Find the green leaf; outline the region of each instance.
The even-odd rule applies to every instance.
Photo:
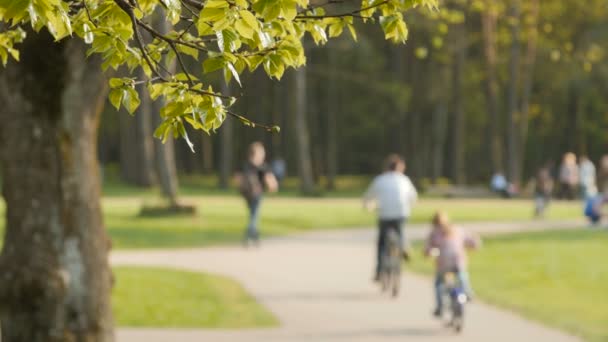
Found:
[[[244,20],[238,20],[234,23],[234,27],[239,34],[244,37],[250,39],[252,38],[254,33],[254,29],[249,26]]]
[[[354,41],[357,41],[357,34],[354,25],[350,24],[347,25],[347,26],[352,37]]]
[[[139,106],[140,104],[140,100],[138,92],[133,88],[127,88],[124,90],[125,94],[122,100],[123,100],[123,104],[129,113],[129,114],[133,115]]]
[[[122,89],[118,88],[113,88],[109,93],[109,99],[112,105],[118,110],[120,109],[121,101],[122,103],[123,93]]]
[[[209,73],[223,68],[225,64],[225,62],[224,58],[220,57],[213,57],[215,58],[210,58],[206,59],[203,63],[203,68],[205,73]]]
[[[243,20],[247,23],[248,26],[255,30],[259,29],[259,23],[254,15],[250,12],[246,10],[243,10],[239,11],[239,14]]]
[[[120,78],[111,78],[109,82],[110,87],[112,88],[116,88],[120,87],[124,85],[124,81]]]
[[[210,22],[214,22],[223,19],[226,15],[226,10],[223,8],[217,8],[209,7],[209,5],[206,5],[200,13],[199,17],[199,21]]]
[[[235,80],[236,80],[240,87],[242,87],[241,80],[240,82],[239,74],[232,63],[228,63],[227,66]]]

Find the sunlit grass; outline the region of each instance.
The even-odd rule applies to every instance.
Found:
[[[157,268],[125,267],[116,267],[114,271],[116,282],[113,292],[112,301],[115,318],[119,326],[142,327],[208,328],[244,328],[277,326],[278,322],[274,316],[260,305],[236,282],[228,278],[204,274]]]
[[[144,203],[153,201],[153,197],[112,197],[103,199],[105,221],[116,248],[167,247],[202,246],[240,241],[246,222],[246,208],[242,199],[237,196],[213,196],[184,197],[182,202],[197,206],[198,214],[194,216],[138,217],[139,210]],[[260,227],[264,236],[274,236],[316,229],[328,229],[362,227],[370,227],[374,225],[375,219],[374,214],[363,210],[359,198],[299,198],[267,197],[263,201]],[[445,200],[423,199],[415,206],[411,222],[428,222],[432,214],[438,209],[447,210],[456,221],[489,221],[526,220],[531,218],[531,201],[475,200]],[[577,204],[563,203],[556,203],[549,214],[549,218],[577,218],[581,211]]]

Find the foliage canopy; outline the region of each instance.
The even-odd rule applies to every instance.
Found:
[[[162,122],[154,135],[165,140],[171,134],[188,139],[184,123],[207,132],[218,128],[229,114],[234,116],[247,125],[253,126],[257,124],[229,109],[236,99],[216,91],[199,75],[195,75],[187,69],[186,57],[201,63],[205,73],[221,71],[227,81],[234,80],[240,84],[240,74],[247,70],[251,72],[261,67],[271,77],[280,79],[287,68],[298,68],[306,63],[303,40],[307,34],[317,44],[324,44],[331,38],[341,36],[346,30],[356,40],[355,20],[367,23],[378,23],[382,28],[385,38],[397,43],[406,41],[408,34],[403,12],[420,5],[432,10],[436,8],[437,0],[323,0],[319,1],[301,0],[0,0],[0,27],[7,28],[0,33],[0,59],[5,66],[9,59],[19,60],[18,46],[30,32],[45,29],[58,41],[70,37],[77,36],[90,46],[88,53],[102,55],[104,70],[126,67],[132,76],[137,68],[143,69],[146,78],[125,77],[111,78],[109,100],[117,108],[123,106],[132,114],[141,103],[135,85],[145,83],[152,99],[164,97],[164,105],[161,111]],[[268,130],[276,131],[280,128],[259,125]]]

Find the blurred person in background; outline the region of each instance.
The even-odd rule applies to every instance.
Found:
[[[392,154],[387,157],[385,164],[385,171],[381,174],[375,177],[365,193],[363,199],[365,209],[371,209],[375,206],[377,210],[378,222],[377,259],[374,280],[378,281],[379,277],[381,258],[386,247],[386,238],[390,229],[396,230],[400,239],[400,245],[403,249],[403,242],[402,226],[406,223],[410,216],[412,206],[417,199],[418,195],[416,189],[410,179],[404,173],[406,169],[405,161],[398,155]],[[408,255],[406,250],[403,250],[403,255],[406,260]]]
[[[518,195],[519,189],[518,184],[514,184],[509,182],[502,171],[497,171],[492,177],[490,182],[490,186],[491,190],[499,195],[504,198],[511,198]]]
[[[277,180],[277,181],[280,186],[287,173],[287,168],[286,161],[282,158],[278,157],[280,158],[273,159],[271,163],[271,166],[272,172]]]
[[[439,211],[434,216],[432,220],[432,229],[427,239],[424,251],[425,255],[435,257],[436,261],[434,289],[436,305],[433,315],[437,317],[442,317],[443,299],[443,290],[445,275],[447,273],[454,272],[463,290],[471,301],[473,294],[468,272],[468,265],[467,250],[477,249],[481,244],[481,239],[476,235],[470,233],[451,223],[449,217],[446,213]]]
[[[559,172],[559,198],[572,200],[576,197],[576,192],[579,182],[579,171],[578,167],[576,163],[576,156],[574,153],[568,152],[563,157]]]
[[[248,157],[243,167],[242,173],[239,178],[239,189],[246,202],[249,212],[248,224],[245,231],[244,243],[246,247],[251,243],[259,244],[259,231],[258,227],[259,211],[264,191],[275,192],[278,190],[278,184],[274,175],[265,163],[265,159],[266,153],[263,144],[259,142],[253,142],[248,149]]]
[[[592,227],[600,224],[603,215],[602,210],[602,206],[608,202],[608,197],[601,194],[597,194],[597,195],[587,198],[585,203],[584,214],[588,219]]]
[[[554,185],[554,181],[550,171],[550,164],[548,164],[540,168],[537,173],[535,180],[535,217],[539,218],[543,217],[547,207],[550,201],[553,190]]]
[[[601,159],[600,158],[598,177],[599,191],[606,195],[608,194],[608,155],[603,155]]]
[[[586,155],[582,155],[580,158],[579,166],[580,184],[582,192],[583,198],[587,199],[596,195],[598,191],[597,187],[596,176],[596,169],[593,163]]]

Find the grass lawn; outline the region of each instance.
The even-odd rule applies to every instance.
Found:
[[[482,249],[472,254],[470,269],[473,285],[478,297],[489,303],[511,309],[528,317],[579,335],[590,341],[608,341],[608,242],[608,231],[578,230],[514,234],[485,240]],[[418,257],[409,268],[426,273],[431,273],[431,262]]]
[[[116,248],[192,247],[240,242],[247,214],[243,200],[237,194],[216,193],[181,196],[181,201],[196,206],[199,213],[195,216],[140,217],[138,214],[143,205],[158,202],[158,195],[153,191],[141,191],[133,190],[130,195],[125,189],[115,188],[103,197],[104,220]],[[363,210],[360,199],[355,197],[325,197],[305,198],[277,196],[270,196],[264,199],[261,216],[261,229],[264,236],[281,235],[315,229],[369,227],[375,224],[374,214]],[[457,199],[423,199],[415,206],[411,221],[417,223],[428,222],[432,214],[439,208],[448,211],[455,221],[497,221],[530,219],[532,210],[532,202],[528,200],[511,200],[489,199],[479,200]],[[555,202],[550,210],[548,217],[552,219],[578,218],[581,212],[579,202],[565,203]],[[0,220],[0,232],[3,228],[5,220]],[[0,205],[0,216],[5,209]]]
[[[103,201],[106,223],[116,248],[177,247],[210,245],[224,243],[237,242],[241,239],[247,213],[243,200],[237,196],[184,196],[182,202],[196,205],[198,209],[198,216],[142,217],[137,216],[142,204],[154,201],[154,196],[130,197],[126,196],[114,197],[105,197]],[[261,217],[262,234],[266,236],[280,235],[313,229],[355,227],[368,227],[373,225],[375,220],[373,213],[363,211],[359,198],[309,198],[269,197],[264,199]],[[412,222],[428,222],[433,212],[439,209],[447,210],[456,221],[478,221],[525,220],[531,218],[531,201],[475,200],[448,200],[422,199],[415,208],[412,216]],[[577,218],[580,213],[579,205],[570,203],[555,203],[549,215],[550,218]]]
[[[119,326],[140,327],[220,328],[244,328],[277,326],[278,322],[274,316],[260,305],[236,282],[227,278],[212,275],[157,268],[127,267],[116,267],[114,271],[116,281],[112,299],[115,318]]]

